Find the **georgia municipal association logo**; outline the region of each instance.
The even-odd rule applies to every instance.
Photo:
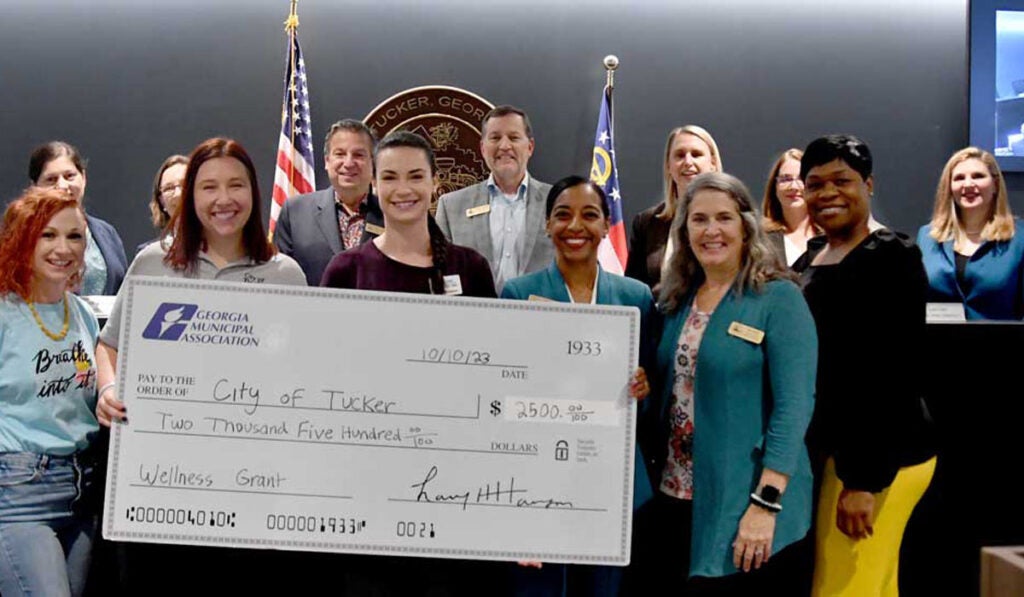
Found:
[[[188,324],[198,310],[198,305],[192,304],[162,303],[142,333],[143,338],[157,340],[178,341],[186,329]]]
[[[202,309],[198,304],[169,303],[161,303],[143,331],[142,337],[146,339],[189,343],[194,344],[208,344],[258,347],[261,339],[256,336],[253,323],[248,313],[239,311],[215,310]]]
[[[406,130],[420,135],[431,142],[436,155],[440,185],[432,203],[432,212],[439,195],[473,185],[487,179],[488,169],[480,154],[481,126],[483,118],[494,106],[486,100],[468,91],[448,86],[425,86],[405,90],[383,101],[364,118],[364,122],[380,138],[395,130]]]

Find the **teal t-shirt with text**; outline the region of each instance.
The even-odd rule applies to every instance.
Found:
[[[87,447],[92,435],[99,429],[95,413],[97,384],[94,346],[98,335],[98,322],[89,307],[77,296],[68,293],[69,327],[67,335],[60,341],[53,340],[43,333],[26,303],[14,293],[0,297],[0,452],[28,452],[60,456],[70,455]],[[35,308],[47,329],[56,335],[63,328],[63,301],[52,304],[36,304]]]

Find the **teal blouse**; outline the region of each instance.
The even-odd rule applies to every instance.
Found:
[[[641,313],[640,363],[649,373],[650,367],[648,360],[653,356],[655,340],[652,336],[652,318],[655,314],[655,305],[650,289],[643,283],[599,269],[595,303],[601,305],[637,306]],[[571,302],[564,280],[556,264],[552,262],[547,268],[530,274],[512,279],[506,283],[500,297],[526,301],[530,295],[537,295],[558,302]],[[638,445],[635,455],[634,488],[633,502],[634,511],[653,496],[653,487],[644,465],[645,459]],[[638,416],[642,416],[643,404],[654,397],[653,393],[638,407]]]

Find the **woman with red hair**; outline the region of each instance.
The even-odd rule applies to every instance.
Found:
[[[6,209],[0,234],[0,310],[0,594],[12,597],[23,595],[81,595],[84,589],[97,517],[85,505],[92,492],[94,460],[88,450],[99,425],[94,414],[97,380],[94,351],[99,325],[88,305],[70,291],[81,281],[87,240],[87,220],[78,199],[59,190],[32,187]]]

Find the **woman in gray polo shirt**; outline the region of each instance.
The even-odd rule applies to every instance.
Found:
[[[233,139],[211,138],[197,146],[189,158],[179,216],[175,223],[173,241],[168,248],[161,243],[152,243],[140,252],[129,267],[127,275],[161,276],[255,283],[306,285],[305,276],[296,262],[289,257],[278,253],[267,240],[261,213],[261,201],[254,166],[244,148]],[[101,390],[97,408],[97,416],[101,424],[109,426],[112,421],[123,421],[126,415],[123,403],[119,401],[115,380],[123,295],[119,292],[109,319],[101,332],[97,349],[98,378]]]
[[[148,245],[136,257],[127,271],[127,276],[139,275],[272,284],[307,285],[305,276],[295,260],[281,254],[267,241],[260,208],[261,201],[254,167],[243,146],[230,139],[212,137],[193,150],[186,173],[178,218],[174,222],[173,239],[170,243],[158,242]],[[133,544],[121,546],[119,575],[123,589],[129,594],[152,590],[152,579],[160,576],[162,590],[184,590],[201,577],[211,587],[247,576],[244,571],[270,567],[273,563],[260,554],[249,551],[196,547]],[[119,399],[115,379],[123,296],[119,292],[109,319],[101,332],[96,350],[99,388],[96,415],[101,424],[108,426],[114,421],[128,421],[124,405]],[[195,572],[196,576],[161,574],[168,566]]]

